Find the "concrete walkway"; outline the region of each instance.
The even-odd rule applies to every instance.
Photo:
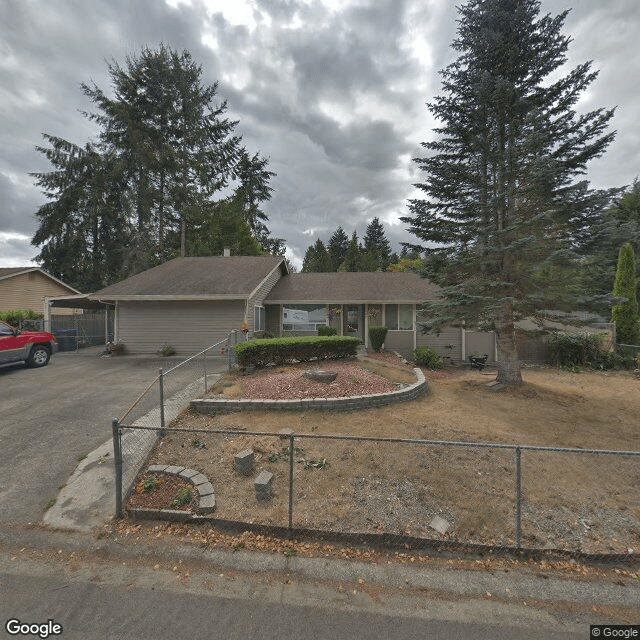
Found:
[[[109,439],[89,454],[86,459],[82,460],[58,495],[55,504],[44,514],[43,521],[46,525],[56,528],[88,532],[101,525],[115,514],[115,476],[113,460],[113,440]],[[158,439],[157,431],[125,429],[122,438],[123,464],[123,482],[124,494],[134,481],[137,474]],[[165,401],[165,424],[170,424],[203,388],[203,378],[193,382],[182,391]],[[132,426],[160,428],[160,409],[158,406],[134,422]],[[211,384],[220,378],[221,374],[209,374],[207,383]]]

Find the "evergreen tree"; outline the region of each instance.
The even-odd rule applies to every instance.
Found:
[[[635,345],[640,344],[640,329],[638,309],[635,254],[631,243],[626,243],[620,249],[613,294],[618,297],[626,299],[612,308],[612,320],[616,325],[616,339],[618,343]]]
[[[348,245],[344,260],[339,269],[342,272],[357,272],[366,270],[363,257],[363,250],[359,243],[356,232],[354,231],[351,239]]]
[[[595,221],[578,234],[578,251],[584,257],[582,271],[583,288],[592,295],[603,296],[603,307],[611,306],[604,296],[611,291],[611,283],[615,277],[619,249],[625,242],[630,242],[636,255],[640,254],[640,181],[636,179],[631,187],[624,190],[611,190],[607,195],[611,196],[603,200],[594,215]],[[640,279],[639,264],[635,274]]]
[[[391,249],[390,244],[385,234],[384,227],[376,216],[367,226],[363,241],[364,261],[368,271],[386,270],[391,261]]]
[[[48,272],[82,291],[89,291],[104,287],[118,277],[123,267],[124,259],[124,245],[131,234],[127,218],[128,204],[116,176],[113,158],[100,155],[92,144],[80,147],[65,140],[44,134],[50,147],[37,147],[55,167],[53,172],[31,174],[49,200],[35,213],[41,224],[32,242],[43,247],[36,259],[44,264]]]
[[[266,169],[267,160],[240,147],[240,138],[233,133],[238,122],[226,118],[227,102],[216,104],[217,84],[202,84],[202,70],[186,51],[178,53],[162,45],[158,50],[143,49],[138,57],[127,57],[124,67],[115,62],[107,65],[113,88],[110,96],[96,85],[82,84],[83,91],[96,106],[96,112],[83,114],[99,126],[98,140],[83,147],[45,134],[49,147],[37,147],[54,164],[54,172],[34,175],[50,201],[37,212],[41,224],[32,242],[41,248],[40,258],[44,267],[69,282],[83,281],[89,289],[100,287],[176,256],[207,251],[218,252],[222,230],[230,234],[221,245],[244,247],[246,251],[283,250],[282,240],[271,238],[265,223],[267,217],[258,207],[272,195],[269,180],[274,174]],[[237,183],[232,199],[220,199],[221,190]],[[95,263],[90,267],[86,265],[89,256]],[[74,266],[82,270],[81,276],[74,272]],[[113,241],[106,231],[111,225]],[[229,219],[213,218],[232,215]]]
[[[349,243],[349,239],[343,228],[339,226],[330,238],[327,248],[331,259],[332,271],[338,271],[339,267],[344,261]]]
[[[331,259],[325,245],[320,238],[314,244],[307,249],[303,262],[302,272],[328,272],[332,271]]]
[[[426,330],[463,319],[495,328],[499,355],[497,380],[505,384],[521,384],[515,322],[544,309],[572,310],[576,306],[580,293],[575,281],[559,277],[572,265],[572,230],[588,225],[589,207],[583,206],[592,196],[585,181],[576,181],[584,172],[588,161],[603,154],[614,135],[606,131],[614,110],[599,109],[577,116],[574,105],[597,75],[586,62],[559,78],[554,73],[565,63],[570,38],[561,33],[567,11],[556,17],[541,15],[538,0],[470,0],[459,9],[458,36],[452,45],[460,56],[443,71],[443,92],[428,108],[441,123],[434,141],[422,144],[431,154],[415,160],[427,178],[419,187],[427,198],[410,201],[409,230],[429,245],[424,273],[442,285],[442,299],[429,306],[433,319],[425,324]]]

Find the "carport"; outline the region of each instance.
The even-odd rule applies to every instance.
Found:
[[[100,301],[89,299],[89,293],[59,297],[45,297],[43,306],[44,330],[53,333],[58,339],[61,350],[75,350],[79,344],[88,345],[106,344],[114,339],[113,332],[114,305]],[[56,314],[55,309],[72,309],[80,312],[72,314]]]

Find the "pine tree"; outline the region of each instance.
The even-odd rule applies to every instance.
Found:
[[[623,190],[615,189],[610,190],[597,208],[594,215],[595,220],[592,224],[581,230],[577,237],[579,253],[583,256],[582,275],[583,288],[591,294],[602,296],[604,307],[610,307],[610,302],[604,298],[611,290],[611,283],[615,277],[620,245],[630,241],[636,254],[640,254],[640,181],[635,179],[632,186]],[[637,265],[636,276],[640,285],[640,266]]]
[[[363,240],[364,261],[368,271],[386,270],[391,262],[391,249],[390,244],[385,234],[384,227],[376,216],[368,225]]]
[[[349,239],[343,228],[339,226],[330,238],[327,248],[331,259],[332,271],[338,271],[339,267],[344,261],[349,243]]]
[[[614,110],[598,109],[579,116],[573,109],[581,95],[597,76],[587,61],[560,78],[553,75],[565,62],[570,39],[561,32],[567,12],[555,17],[541,15],[538,0],[470,0],[459,9],[458,36],[452,45],[460,56],[442,72],[443,92],[428,107],[441,124],[436,141],[422,144],[431,154],[416,161],[427,180],[417,185],[427,197],[410,201],[409,230],[427,244],[425,273],[442,286],[442,300],[429,306],[432,319],[424,325],[427,330],[460,320],[492,327],[496,332],[499,355],[497,380],[505,384],[521,384],[515,322],[545,309],[574,310],[580,293],[575,281],[559,277],[573,265],[572,230],[588,225],[589,208],[582,205],[592,197],[587,181],[580,180],[588,161],[603,154],[615,134],[606,131]]]
[[[35,246],[43,245],[36,259],[45,265],[48,272],[82,291],[89,291],[106,286],[120,275],[124,262],[124,245],[130,234],[127,216],[127,202],[117,178],[113,158],[101,155],[91,143],[81,147],[62,139],[44,134],[49,147],[37,147],[56,169],[52,172],[31,174],[49,200],[35,213],[41,224],[32,241]]]
[[[332,271],[331,259],[325,245],[320,238],[314,244],[307,249],[303,262],[302,272],[328,272]]]
[[[623,344],[635,345],[640,344],[640,328],[638,310],[635,255],[631,243],[626,243],[620,248],[613,293],[617,297],[626,298],[623,302],[615,305],[612,310],[612,321],[616,326],[616,342]]]
[[[114,61],[107,65],[114,95],[109,95],[96,85],[82,84],[83,92],[95,104],[96,112],[83,114],[99,126],[98,139],[82,147],[53,136],[44,135],[50,147],[37,147],[54,165],[54,172],[34,174],[50,201],[37,212],[41,224],[32,242],[42,248],[39,257],[45,267],[71,283],[78,278],[90,288],[97,288],[179,255],[206,255],[201,252],[218,250],[222,228],[229,234],[221,246],[243,247],[247,251],[284,251],[283,240],[271,238],[259,205],[271,197],[269,181],[274,174],[267,169],[267,161],[258,154],[251,156],[240,144],[240,137],[234,134],[237,122],[226,118],[227,102],[216,103],[217,86],[202,83],[202,70],[186,51],[179,53],[163,46],[156,50],[143,49],[138,57],[128,57],[123,67]],[[232,199],[219,197],[224,187],[235,188]],[[106,230],[111,226],[113,241]],[[91,283],[108,278],[94,287]],[[73,271],[82,268],[82,277]],[[95,264],[86,266],[89,257]],[[213,218],[230,215],[231,219]]]
[[[344,272],[358,272],[366,270],[363,258],[363,251],[358,240],[357,233],[354,231],[351,239],[348,245],[344,261],[339,267],[339,271]]]

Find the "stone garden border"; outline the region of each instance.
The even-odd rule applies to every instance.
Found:
[[[377,407],[394,403],[413,400],[427,393],[428,386],[421,368],[413,368],[416,379],[415,383],[387,393],[333,398],[312,398],[279,400],[259,399],[238,399],[224,398],[192,400],[190,405],[193,410],[206,414],[226,413],[241,411],[274,410],[324,410],[347,411]]]
[[[188,511],[167,509],[149,509],[136,507],[129,510],[130,516],[135,520],[141,520],[156,519],[181,522],[196,520],[216,510],[214,487],[205,475],[196,470],[173,465],[152,465],[147,468],[147,473],[161,473],[178,477],[192,484],[198,490],[199,502],[196,515]]]

